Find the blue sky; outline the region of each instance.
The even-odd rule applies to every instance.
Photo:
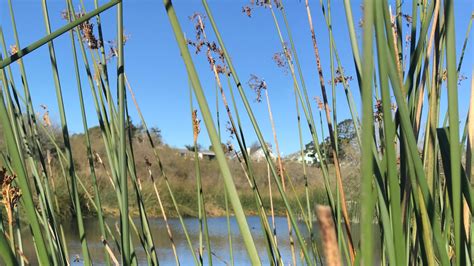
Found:
[[[125,69],[148,125],[160,127],[165,141],[171,146],[180,147],[193,142],[190,113],[188,83],[184,65],[162,3],[158,0],[128,1],[124,0],[124,28],[130,38],[125,47]],[[280,147],[283,154],[289,154],[299,149],[295,102],[291,75],[283,73],[272,60],[273,54],[282,50],[270,11],[261,8],[255,9],[251,19],[242,13],[242,7],[251,1],[209,1],[225,43],[242,82],[246,83],[252,73],[264,78],[268,86]],[[321,96],[304,1],[285,1],[285,7],[310,97]],[[48,105],[53,122],[60,123],[48,51],[46,45],[24,58],[35,110],[40,111],[40,104]],[[82,127],[69,34],[65,34],[54,41],[68,121],[71,133],[83,132]],[[25,47],[46,34],[41,7],[41,1],[19,0],[13,2],[21,47]],[[346,73],[355,77],[350,83],[357,105],[360,106],[360,99],[354,70],[344,9],[342,0],[337,0],[332,3],[333,30],[336,36],[336,42]],[[324,71],[325,79],[330,80],[329,63],[328,34],[318,1],[312,0],[310,4]],[[470,39],[461,73],[468,77],[459,88],[460,117],[464,122],[467,112],[471,74],[474,64],[473,60],[474,48]],[[215,111],[215,81],[204,54],[193,56],[211,109]],[[455,1],[457,46],[461,47],[474,6],[471,0]],[[186,1],[173,1],[183,29],[189,37],[194,36],[193,26],[188,17],[197,11],[204,13],[201,2],[196,0]],[[244,84],[245,91],[267,140],[274,143],[265,102],[254,103],[255,94]],[[114,40],[116,35],[116,9],[112,8],[101,15],[103,23],[105,40]],[[8,46],[14,42],[7,1],[0,1],[0,21]],[[65,1],[49,0],[48,7],[53,30],[62,26],[67,22],[61,19],[60,13],[65,7]],[[98,124],[84,69],[81,69],[89,127]],[[337,89],[337,113],[339,122],[350,116],[342,87]],[[248,143],[252,143],[256,138],[247,116],[242,114],[244,127]],[[223,142],[227,141],[229,134],[225,131],[226,117],[220,101],[222,133]],[[352,1],[355,23],[361,18],[360,1]],[[199,141],[206,149],[209,145],[209,141],[203,128]],[[131,100],[130,111],[134,122],[140,122]],[[21,84],[17,65],[12,63],[17,85]],[[304,141],[308,142],[310,138],[307,126],[303,124]],[[411,10],[411,1],[405,1],[404,9]],[[210,40],[214,40],[209,24],[207,31]],[[87,11],[93,8],[92,1],[87,1]],[[112,61],[108,68],[113,68],[116,62]],[[75,1],[75,8],[79,7],[79,2]],[[115,77],[115,72],[111,71],[111,77]],[[107,1],[98,1],[102,4]]]

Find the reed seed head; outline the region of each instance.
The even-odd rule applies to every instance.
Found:
[[[192,113],[193,128],[194,142],[197,142],[197,139],[200,132],[200,121],[197,116],[197,111],[195,108]]]
[[[6,168],[2,168],[0,171],[0,179],[2,202],[7,212],[7,216],[9,224],[13,224],[13,209],[17,204],[20,199],[22,194],[20,189],[13,184],[13,182],[17,176],[13,174],[8,174]]]
[[[351,76],[344,76],[338,68],[336,71],[336,76],[335,76],[333,81],[335,85],[339,84],[347,84],[347,82],[353,80],[353,77]],[[331,81],[330,81],[327,83],[331,83]]]
[[[18,52],[18,48],[16,44],[12,45],[10,45],[10,52],[9,50],[10,55],[13,55],[17,53]]]
[[[255,101],[257,102],[261,102],[262,100],[262,94],[261,96],[262,90],[267,89],[267,85],[264,79],[261,79],[257,76],[251,73],[249,81],[247,82],[249,86],[256,94],[257,95]]]
[[[324,109],[324,105],[323,102],[319,96],[315,96],[314,98],[317,104],[319,110],[322,111]]]

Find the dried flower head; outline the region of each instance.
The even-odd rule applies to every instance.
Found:
[[[52,125],[49,115],[49,111],[46,111],[43,115],[43,122],[46,127],[51,127]]]
[[[377,122],[382,122],[383,118],[383,107],[382,102],[381,100],[377,100],[375,106],[374,117]]]
[[[194,142],[197,142],[197,139],[200,132],[200,121],[197,116],[197,111],[195,108],[192,113],[193,129],[194,138]]]
[[[322,111],[324,109],[324,105],[323,102],[319,96],[315,96],[314,98],[317,104],[319,110]]]
[[[337,85],[338,83],[343,84],[347,84],[347,82],[352,80],[354,78],[351,76],[344,76],[338,68],[336,71],[336,75],[334,79],[334,83]],[[331,83],[330,81],[329,83]],[[343,71],[343,68],[342,69]]]
[[[226,144],[228,153],[230,153],[234,151],[234,148],[230,140],[228,140]]]
[[[94,32],[94,25],[90,20],[86,20],[86,21],[78,25],[78,27],[82,35],[83,41],[87,44],[90,49],[98,49],[102,47],[102,42],[95,37]],[[72,18],[70,16],[69,12],[65,10],[64,9],[61,13],[61,17],[66,20],[68,21],[72,21]],[[77,13],[74,15],[77,19],[85,15],[85,12],[82,11]]]
[[[230,135],[230,138],[234,138],[233,137],[236,133],[236,129],[234,128],[230,122],[231,121],[227,121],[226,127],[226,131],[228,131]]]
[[[287,60],[284,59],[285,53],[283,52],[276,52],[278,53],[274,53],[274,54],[272,57],[273,60],[279,68],[283,69],[284,73],[287,74],[289,69]]]
[[[265,80],[260,78],[253,74],[252,73],[248,82],[247,82],[249,86],[252,90],[254,90],[257,95],[256,100],[256,102],[261,102],[261,93],[263,89],[267,89],[267,86]]]
[[[243,6],[242,9],[242,13],[244,13],[250,18],[252,15],[252,7],[248,6]]]
[[[203,49],[203,47],[208,49],[205,49],[208,62],[212,71],[215,69],[218,74],[225,74],[230,75],[230,72],[227,67],[225,63],[224,51],[219,48],[215,42],[208,41],[207,37],[205,33],[205,24],[204,22],[205,16],[197,12],[188,18],[195,23],[194,25],[196,32],[194,41],[189,39],[186,40],[188,45],[195,48],[195,54],[199,54]],[[215,58],[218,58],[220,63],[218,64]]]
[[[407,14],[399,13],[399,15],[403,17],[405,20],[407,28],[408,27],[410,27],[410,26],[413,22],[412,16],[411,16]]]
[[[458,85],[460,85],[462,81],[466,80],[467,78],[468,77],[464,75],[460,73],[459,72],[458,79]],[[448,79],[447,70],[445,69],[444,68],[441,79],[442,81],[446,81]]]
[[[42,118],[44,125],[44,126],[49,127],[53,126],[52,125],[49,114],[49,111],[47,105],[43,104],[41,104],[40,107],[44,110],[44,114],[43,114]]]
[[[18,52],[18,48],[16,44],[12,45],[10,45],[10,52],[9,50],[10,55],[13,55],[17,53]]]
[[[201,40],[204,33],[205,27],[205,25],[203,21],[205,18],[205,16],[198,12],[194,12],[189,18],[190,20],[194,22],[194,25],[196,33],[196,40]]]
[[[115,40],[110,40],[107,42],[109,46],[109,52],[106,58],[108,62],[109,61],[116,56],[118,56],[118,48],[117,41]],[[123,45],[124,45],[130,40],[131,36],[130,34],[126,34],[124,30],[123,35]]]
[[[8,174],[6,169],[2,168],[0,171],[0,182],[2,199],[1,201],[5,207],[9,224],[13,223],[13,210],[16,206],[21,197],[21,190],[13,184],[13,182],[17,176]]]

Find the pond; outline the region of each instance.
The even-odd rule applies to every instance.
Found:
[[[208,218],[209,234],[213,255],[212,259],[213,265],[225,265],[230,263],[227,221],[226,217]],[[151,218],[150,225],[157,252],[160,265],[176,265],[175,260],[164,222],[162,218]],[[89,249],[94,265],[104,265],[104,251],[100,236],[98,219],[84,219],[86,229]],[[168,220],[170,225],[181,265],[194,265],[194,260],[178,218]],[[77,227],[74,221],[69,222],[63,222],[64,229],[72,265],[82,265],[81,246],[78,237]],[[231,217],[230,221],[234,261],[235,265],[250,265],[240,232],[235,218]],[[279,248],[285,265],[292,264],[291,251],[289,243],[286,217],[275,217],[275,221]],[[256,216],[251,216],[247,219],[263,265],[269,265],[264,235],[262,233],[260,219]],[[195,252],[199,245],[199,220],[195,218],[185,218],[184,220]],[[135,251],[138,257],[140,265],[146,265],[146,257],[138,239],[134,238]],[[31,241],[24,241],[25,254],[32,264],[35,265],[35,253]],[[352,232],[357,244],[359,236],[359,224],[352,224]],[[299,227],[304,237],[309,241],[309,234],[304,223],[300,222]],[[118,220],[108,217],[107,222],[113,231]],[[299,249],[296,244],[298,264],[303,264],[299,255]],[[207,251],[204,251],[204,264],[207,265]],[[315,236],[319,236],[316,222],[314,228]],[[377,258],[380,254],[379,245],[375,245],[376,249]],[[112,248],[119,261],[120,259],[118,251]],[[78,255],[79,262],[73,262]],[[135,223],[139,226],[139,219]],[[268,221],[271,225],[271,217]],[[111,247],[115,246],[110,242]]]

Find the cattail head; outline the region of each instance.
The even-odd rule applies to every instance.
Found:
[[[323,243],[324,253],[326,260],[327,265],[336,266],[342,265],[341,260],[336,234],[336,229],[334,224],[333,219],[331,208],[327,206],[317,205],[316,208],[316,213]]]

